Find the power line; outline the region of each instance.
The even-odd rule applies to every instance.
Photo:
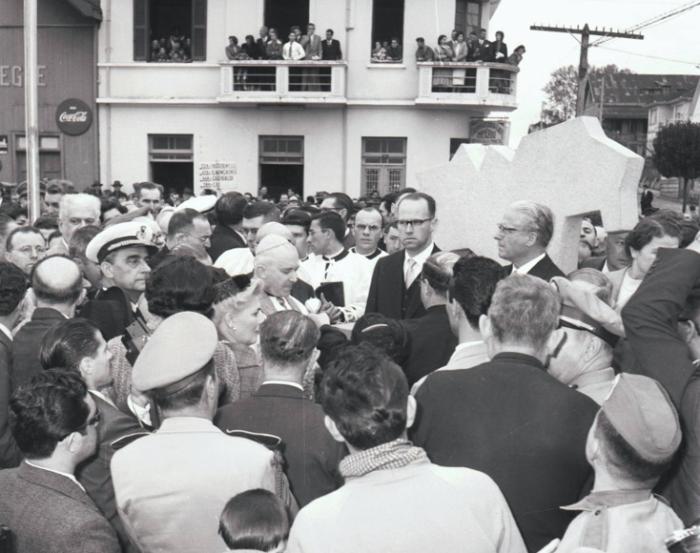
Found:
[[[601,49],[630,55],[640,57],[676,63],[691,65],[698,67],[700,67],[700,61],[692,62],[692,61],[667,58],[656,56],[644,54],[637,53],[619,49],[608,47],[600,47]]]
[[[694,0],[684,5],[662,13],[656,16],[641,22],[633,26],[626,30],[628,32],[633,32],[657,25],[671,18],[681,14],[700,5],[700,1]],[[604,36],[591,44],[591,46],[598,46],[617,37],[611,36]]]

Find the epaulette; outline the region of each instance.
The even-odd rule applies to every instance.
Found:
[[[256,442],[274,451],[280,449],[282,445],[282,441],[281,437],[272,434],[260,433],[236,429],[228,429],[224,432],[229,436],[246,438]]]
[[[111,442],[111,447],[116,451],[122,449],[136,440],[145,436],[151,435],[151,432],[142,431],[144,432],[136,432],[124,435]]]

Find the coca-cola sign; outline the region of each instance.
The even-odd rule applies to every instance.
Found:
[[[76,136],[84,134],[90,127],[92,123],[93,116],[91,108],[84,102],[78,99],[67,99],[60,104],[56,111],[56,122],[59,129],[67,135]]]

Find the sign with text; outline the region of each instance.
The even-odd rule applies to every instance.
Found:
[[[0,87],[11,87],[22,88],[24,85],[24,80],[23,67],[20,65],[6,65],[0,64]],[[37,86],[44,87],[46,86],[46,79],[45,74],[47,69],[45,65],[37,65]]]
[[[71,136],[78,136],[84,134],[91,126],[93,116],[91,108],[81,100],[72,98],[64,101],[57,107],[56,114],[56,123],[60,131]]]
[[[197,181],[198,186],[194,194],[199,195],[203,190],[208,189],[215,190],[218,195],[235,190],[235,178],[237,174],[237,167],[235,163],[230,161],[213,161],[209,162],[201,162],[198,164]]]

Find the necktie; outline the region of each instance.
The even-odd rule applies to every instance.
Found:
[[[408,263],[408,267],[406,271],[405,277],[405,281],[406,289],[410,287],[417,275],[418,263],[412,258],[408,258],[407,263]]]

